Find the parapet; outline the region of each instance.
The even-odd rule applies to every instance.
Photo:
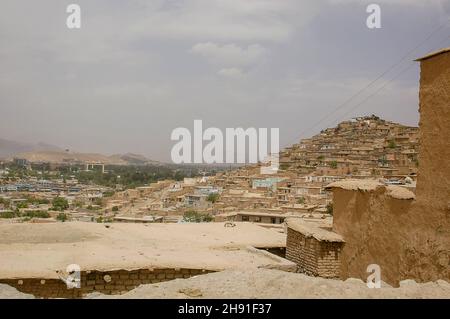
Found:
[[[379,190],[384,190],[386,195],[392,198],[402,200],[411,200],[415,199],[415,194],[409,190],[403,187],[394,185],[386,185],[376,180],[352,180],[348,179],[350,180],[345,180],[334,182],[326,186],[325,189],[331,190],[335,188],[339,188],[345,190],[354,191],[358,191],[373,192]]]
[[[324,188],[328,189],[339,188],[346,190],[353,190],[370,191],[374,191],[378,188],[384,186],[383,184],[376,180],[354,180],[348,179],[350,180],[343,180],[331,183]]]
[[[319,241],[332,242],[345,242],[342,236],[330,230],[325,229],[316,224],[317,223],[303,221],[301,218],[287,218],[286,221],[287,227],[301,234],[307,238],[313,238]]]

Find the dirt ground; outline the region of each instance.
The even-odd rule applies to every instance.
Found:
[[[216,298],[311,298],[391,298],[429,298],[450,299],[450,283],[441,280],[434,282],[418,284],[411,280],[404,281],[399,288],[394,288],[384,283],[380,289],[369,289],[363,281],[356,279],[349,279],[344,281],[311,277],[301,274],[265,269],[247,271],[230,270],[198,276],[187,279],[179,279],[162,283],[141,286],[123,295],[117,296],[108,296],[97,294],[90,294],[87,298]]]
[[[245,270],[230,270],[198,276],[187,279],[178,279],[163,283],[143,285],[125,294],[118,296],[109,296],[96,293],[85,296],[90,299],[107,298],[127,299],[166,298],[180,298],[184,299],[195,298],[257,298],[277,299],[282,298],[336,298],[340,299],[353,298],[369,299],[374,298],[387,298],[391,299],[402,298],[427,298],[450,299],[450,283],[440,280],[433,282],[418,284],[411,280],[403,281],[398,289],[385,284],[379,289],[369,289],[363,281],[356,279],[349,279],[344,281],[311,277],[301,274],[267,269]],[[0,284],[0,299],[9,298],[33,298],[33,296],[24,294],[9,286]]]

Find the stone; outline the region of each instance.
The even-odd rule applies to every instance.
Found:
[[[406,279],[408,280],[404,280],[400,281],[399,286],[402,287],[406,287],[417,286],[417,285],[416,281],[411,279]]]
[[[203,296],[203,295],[200,289],[194,288],[183,288],[177,291],[180,293],[182,293],[190,297],[199,297]]]

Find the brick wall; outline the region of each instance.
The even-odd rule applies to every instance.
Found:
[[[81,272],[81,288],[77,289],[67,289],[66,285],[62,280],[56,279],[38,279],[34,278],[14,279],[0,279],[0,283],[7,284],[14,287],[21,292],[34,295],[39,298],[80,298],[88,293],[97,292],[110,295],[121,294],[133,289],[142,284],[149,284],[172,280],[178,278],[188,278],[194,276],[208,273],[213,271],[200,269],[170,268],[162,268],[158,269],[120,270],[103,272],[99,271],[91,271]]]
[[[287,228],[287,236],[286,259],[287,259],[296,263],[298,268],[297,271],[312,276],[318,276],[326,278],[340,278],[340,262],[339,257],[343,242],[336,242],[320,241],[313,237],[307,237],[301,233],[290,228]]]

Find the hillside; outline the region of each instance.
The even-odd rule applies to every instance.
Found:
[[[63,151],[59,147],[44,143],[30,144],[32,143],[23,143],[5,139],[0,138],[0,158],[5,158],[10,157],[16,154],[25,152],[44,151]]]
[[[327,128],[320,133],[310,138],[301,140],[299,143],[285,149],[280,155],[280,167],[285,170],[293,170],[307,174],[330,175],[393,175],[400,174],[405,175],[417,173],[418,135],[418,128],[406,126],[383,120],[373,115],[342,122],[333,128]]]
[[[105,164],[106,165],[145,165],[147,164],[158,165],[159,162],[148,159],[141,155],[131,154],[123,154],[125,155],[118,154],[110,156],[97,153],[87,153],[63,151],[33,151],[29,152],[17,153],[7,159],[11,160],[14,158],[22,158],[32,163],[40,162],[53,163],[66,163],[79,164],[96,162]]]

